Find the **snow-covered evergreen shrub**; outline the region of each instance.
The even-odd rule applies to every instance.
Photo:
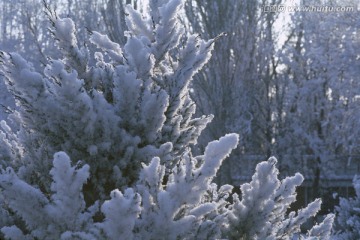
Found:
[[[296,196],[295,189],[304,180],[300,174],[279,181],[275,158],[259,164],[251,182],[241,186],[242,196],[232,195],[232,185],[216,186],[212,181],[222,162],[238,144],[237,134],[230,134],[208,144],[203,155],[193,157],[189,145],[195,143],[202,130],[212,117],[192,118],[196,107],[189,95],[189,83],[194,75],[209,59],[214,40],[205,41],[194,35],[184,36],[178,18],[178,9],[184,4],[182,0],[150,1],[148,17],[144,17],[129,6],[127,20],[128,28],[126,45],[121,46],[100,33],[91,32],[90,43],[78,44],[75,34],[75,26],[71,19],[59,17],[49,10],[52,32],[63,54],[64,59],[50,59],[43,72],[37,72],[19,54],[2,52],[0,69],[7,79],[8,87],[16,97],[19,110],[11,117],[18,125],[20,131],[15,131],[2,122],[1,142],[5,161],[0,176],[1,231],[7,239],[217,239],[289,239],[301,230],[299,226],[319,210],[320,199],[295,214],[286,212]],[[334,216],[329,215],[322,224],[316,226],[308,233],[308,237],[328,238]],[[99,52],[91,53],[86,44],[96,44]]]
[[[13,210],[25,224],[28,235],[16,225],[3,226],[1,230],[7,239],[165,239],[289,239],[300,230],[300,226],[319,210],[321,201],[317,200],[297,213],[286,214],[287,209],[296,197],[295,188],[304,180],[300,174],[279,181],[277,177],[276,159],[272,158],[258,165],[251,183],[242,185],[242,200],[234,193],[234,201],[231,205],[228,201],[233,186],[226,185],[218,189],[216,185],[211,183],[223,160],[237,144],[239,137],[235,134],[229,134],[217,141],[211,142],[207,147],[203,156],[194,157],[188,152],[182,157],[164,185],[165,167],[157,156],[149,164],[143,166],[137,185],[133,188],[127,188],[123,192],[117,189],[113,190],[110,195],[111,199],[104,202],[100,209],[104,216],[102,221],[94,221],[94,216],[99,210],[99,202],[87,208],[82,192],[83,185],[89,177],[89,165],[72,167],[69,157],[63,152],[59,152],[54,155],[53,167],[50,173],[52,177],[51,196],[47,196],[38,189],[20,179],[11,168],[4,170],[0,176],[0,184],[7,208]],[[308,239],[328,239],[334,216],[328,215],[322,224],[314,226],[308,233]]]
[[[337,213],[336,230],[337,230],[336,235],[336,239],[342,239],[347,240],[356,239],[360,239],[360,176],[355,176],[353,180],[353,185],[355,190],[356,196],[353,198],[348,199],[344,198],[340,198],[339,206],[335,208]]]
[[[321,203],[320,198],[311,203],[305,208],[298,211],[297,214],[293,212],[286,214],[291,204],[296,201],[296,187],[301,185],[304,177],[298,173],[294,176],[285,178],[281,182],[278,178],[279,171],[275,166],[278,161],[274,158],[270,158],[267,162],[263,162],[257,165],[255,174],[254,174],[250,183],[243,184],[241,187],[242,196],[240,200],[237,194],[233,194],[234,202],[229,208],[229,226],[226,230],[229,239],[267,239],[288,239],[296,233],[300,232],[300,226],[319,211]],[[324,220],[322,224],[314,226],[308,233],[307,237],[310,239],[318,237],[320,239],[329,239],[334,217],[331,213]]]
[[[16,53],[1,53],[1,68],[11,92],[15,95],[20,106],[19,115],[20,132],[13,133],[25,150],[23,158],[26,167],[22,173],[26,179],[31,179],[49,191],[51,179],[48,173],[51,168],[51,156],[58,151],[64,151],[74,160],[80,159],[90,165],[92,176],[88,185],[89,193],[94,191],[104,197],[114,188],[135,183],[142,163],[149,163],[152,157],[157,156],[170,167],[175,166],[179,158],[186,150],[191,143],[195,143],[202,130],[212,117],[193,118],[195,106],[189,95],[188,85],[191,78],[209,58],[214,40],[205,41],[195,36],[188,36],[187,42],[180,42],[182,30],[176,18],[180,1],[172,1],[165,3],[151,4],[150,14],[151,18],[144,20],[139,13],[129,7],[127,20],[129,27],[127,42],[124,47],[110,41],[108,37],[97,32],[91,32],[90,42],[98,47],[99,52],[94,53],[92,58],[86,45],[78,44],[75,32],[75,26],[71,19],[58,17],[49,10],[49,17],[51,21],[53,34],[64,56],[63,60],[50,59],[43,72],[36,72],[29,63]]]

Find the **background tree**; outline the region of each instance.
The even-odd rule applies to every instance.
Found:
[[[254,169],[256,163],[276,153],[273,143],[277,136],[278,126],[282,116],[283,80],[277,73],[277,67],[280,61],[276,56],[279,33],[275,31],[275,22],[279,17],[278,13],[267,13],[262,11],[260,6],[269,4],[274,5],[281,4],[281,1],[248,1],[242,2],[230,0],[222,1],[187,1],[186,8],[187,19],[190,23],[190,31],[197,32],[206,37],[214,37],[224,33],[215,48],[213,56],[205,70],[195,76],[192,95],[198,105],[199,114],[214,114],[215,118],[204,133],[200,141],[200,146],[204,146],[208,140],[222,135],[227,132],[237,132],[240,136],[240,143],[238,148],[223,165],[218,177],[220,183],[230,183],[241,176],[245,176]]]
[[[356,37],[359,27],[357,21],[358,17],[355,12],[300,12],[293,16],[294,32],[292,42],[283,56],[284,63],[288,66],[285,71],[288,77],[289,86],[287,90],[286,115],[283,131],[283,138],[279,140],[279,154],[294,156],[294,163],[288,163],[288,169],[302,168],[307,177],[312,180],[312,198],[322,195],[321,188],[326,186],[326,180],[331,179],[348,174],[347,169],[350,163],[355,164],[358,153],[358,123],[352,118],[359,115],[357,94],[358,84],[357,77],[358,59],[358,52],[356,48],[359,43]],[[323,3],[328,6],[342,6],[343,2],[332,2]],[[305,4],[316,5],[316,3],[308,1]],[[357,4],[349,2],[349,7]]]

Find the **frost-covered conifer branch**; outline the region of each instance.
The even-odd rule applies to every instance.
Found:
[[[19,140],[17,136],[11,129],[9,125],[3,120],[0,123],[0,165],[5,168],[11,166],[18,166],[21,164],[18,162],[14,162],[14,160],[19,159],[21,158],[23,150]]]
[[[51,24],[52,28],[49,29],[58,44],[60,49],[65,57],[65,61],[68,66],[76,70],[81,78],[86,78],[86,73],[88,70],[88,60],[89,56],[86,47],[82,48],[78,48],[78,43],[76,35],[76,30],[74,22],[68,18],[61,18],[57,16],[56,12],[52,10],[50,6],[44,1],[45,13],[46,13]]]
[[[315,216],[320,209],[321,201],[319,198],[303,209],[299,210],[296,215],[294,211],[287,214],[287,209],[296,199],[295,187],[299,186],[303,182],[303,178],[299,173],[293,177],[287,178],[282,181],[278,180],[278,170],[275,166],[278,161],[274,158],[270,158],[267,162],[263,162],[257,165],[256,170],[251,182],[241,185],[242,199],[240,200],[236,193],[234,196],[234,203],[230,206],[229,217],[229,227],[224,229],[230,239],[290,239],[296,233],[300,233],[300,226],[306,222],[311,217]],[[334,218],[333,214],[329,214],[322,224],[311,229],[309,233],[309,237],[319,237],[322,239],[329,239],[331,229]]]
[[[3,227],[1,230],[8,239],[16,239],[16,236],[21,236],[29,231],[27,238],[32,239],[59,239],[63,233],[71,231],[81,231],[85,230],[92,225],[92,218],[97,210],[95,205],[89,208],[86,208],[82,192],[83,185],[89,176],[89,166],[86,165],[79,169],[70,166],[70,159],[65,153],[61,152],[55,154],[53,163],[54,167],[51,171],[53,181],[51,189],[53,193],[50,199],[38,189],[19,179],[15,172],[10,168],[3,170],[0,176],[0,187],[4,196],[4,201],[22,220],[25,224],[23,229],[20,230],[19,226],[7,227]]]
[[[157,236],[163,236],[163,239],[212,239],[221,237],[221,232],[217,220],[221,218],[221,213],[217,212],[219,203],[215,201],[202,202],[203,198],[209,189],[209,184],[215,175],[222,162],[236,146],[238,141],[238,136],[234,134],[229,134],[217,141],[211,142],[206,148],[205,153],[201,162],[187,154],[183,157],[170,175],[165,185],[163,185],[163,179],[165,172],[164,166],[160,166],[160,159],[154,158],[148,166],[145,166],[140,176],[140,180],[137,187],[143,198],[143,210],[137,223],[136,229],[144,239],[153,239]],[[213,215],[219,214],[218,219]],[[217,200],[221,202],[220,200],[214,198],[211,200]],[[224,192],[223,188],[220,192]]]
[[[104,222],[96,224],[102,230],[106,235],[107,239],[115,240],[118,239],[134,239],[135,235],[133,230],[137,219],[141,211],[141,199],[140,194],[134,193],[133,189],[127,189],[123,195],[119,190],[115,190],[111,192],[111,200],[105,201],[100,210],[104,213],[105,217]]]

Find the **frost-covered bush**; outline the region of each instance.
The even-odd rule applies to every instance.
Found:
[[[207,147],[203,156],[193,157],[188,151],[180,160],[178,165],[172,171],[164,185],[165,167],[157,156],[148,165],[144,164],[137,185],[133,188],[126,188],[123,192],[117,189],[113,190],[110,195],[111,199],[105,201],[99,208],[99,202],[87,207],[82,193],[82,186],[89,177],[89,166],[72,167],[69,157],[63,152],[59,152],[54,155],[53,167],[50,173],[52,177],[51,196],[47,196],[38,189],[21,180],[11,168],[2,171],[0,178],[0,186],[5,197],[6,208],[15,212],[25,224],[27,234],[16,225],[1,227],[6,239],[147,239],[289,239],[300,230],[300,226],[319,210],[321,201],[317,200],[296,214],[292,212],[286,215],[287,208],[296,198],[295,188],[304,180],[300,174],[279,181],[277,177],[276,159],[272,158],[258,165],[251,183],[242,185],[242,200],[234,193],[232,205],[228,200],[233,187],[227,184],[218,189],[216,185],[211,183],[223,160],[237,144],[239,137],[235,134],[229,134],[217,141],[211,142]],[[334,216],[328,215],[322,224],[314,226],[308,233],[307,239],[328,239]],[[100,209],[104,217],[102,221],[95,221],[94,218]]]
[[[337,230],[336,235],[336,239],[342,239],[347,240],[356,239],[360,239],[360,176],[355,176],[353,180],[353,185],[355,190],[356,196],[353,198],[348,199],[344,198],[340,198],[339,206],[335,208],[337,213],[336,230]]]
[[[249,184],[243,184],[241,187],[242,197],[241,201],[238,196],[234,194],[234,203],[230,208],[231,210],[228,218],[230,226],[227,230],[228,235],[230,239],[238,239],[240,235],[244,239],[287,239],[295,233],[299,232],[299,227],[308,220],[310,216],[315,216],[317,212],[320,208],[321,200],[318,199],[311,203],[305,208],[298,211],[297,214],[294,212],[287,213],[289,207],[296,199],[296,187],[301,185],[303,178],[298,172],[295,176],[286,178],[281,181],[277,177],[279,172],[275,165],[278,161],[274,158],[270,158],[267,162],[263,162],[257,165],[255,174],[253,175],[252,180]],[[313,227],[308,233],[308,237],[321,237],[321,239],[327,239],[329,238],[334,216],[329,214],[321,225]]]
[[[205,41],[193,35],[181,42],[182,30],[177,19],[177,12],[181,1],[151,4],[149,19],[143,19],[139,13],[129,7],[127,20],[129,29],[127,41],[124,47],[111,41],[108,37],[97,32],[91,32],[90,43],[77,43],[75,26],[71,19],[58,17],[49,10],[49,17],[52,24],[52,32],[64,57],[63,59],[50,59],[42,72],[36,72],[29,63],[16,53],[1,53],[1,69],[7,79],[8,88],[15,96],[20,109],[17,113],[20,132],[6,133],[13,139],[18,139],[21,147],[25,149],[20,165],[14,165],[16,169],[23,166],[22,177],[32,181],[48,191],[52,180],[48,173],[51,168],[51,158],[56,151],[65,151],[74,161],[80,159],[91,166],[92,177],[87,185],[88,193],[99,195],[103,198],[115,188],[136,183],[142,162],[147,163],[156,155],[171,168],[175,166],[180,156],[185,153],[190,144],[195,143],[202,130],[212,117],[193,118],[195,107],[194,102],[190,99],[188,85],[191,78],[209,58],[214,40]],[[98,52],[90,53],[87,44],[95,44],[98,48]],[[17,146],[10,150],[16,153]],[[7,125],[1,135],[7,131]],[[2,138],[5,143],[8,138]]]
[[[1,123],[1,153],[4,160],[0,176],[0,225],[3,236],[8,239],[207,239],[289,239],[300,230],[300,226],[320,209],[320,199],[296,213],[287,214],[287,210],[296,197],[295,189],[304,180],[300,174],[279,181],[275,158],[259,164],[251,182],[241,186],[242,196],[233,194],[231,185],[218,186],[212,182],[222,162],[238,144],[238,135],[230,134],[208,144],[203,155],[193,156],[190,148],[212,117],[192,118],[196,107],[189,95],[189,83],[196,72],[208,61],[214,40],[205,41],[198,36],[190,35],[184,36],[178,17],[178,11],[184,2],[180,0],[149,1],[148,15],[144,16],[130,7],[127,10],[127,43],[121,46],[98,32],[90,32],[90,42],[82,44],[77,43],[75,26],[71,19],[59,17],[49,9],[48,13],[52,26],[51,30],[63,55],[63,59],[50,59],[42,72],[36,72],[29,63],[16,53],[0,52],[0,70],[6,77],[8,87],[17,99],[18,109],[12,116],[14,128],[9,128],[5,121]],[[334,216],[328,215],[322,224],[314,226],[307,236],[328,239]],[[89,44],[97,45],[98,51],[93,53],[87,48]]]
[[[89,166],[85,165],[80,168],[72,167],[69,157],[63,152],[55,153],[53,167],[50,173],[53,179],[51,186],[51,197],[47,197],[42,192],[18,178],[11,168],[4,170],[0,176],[0,185],[6,198],[8,207],[17,213],[25,223],[29,234],[25,236],[23,232],[16,226],[2,227],[2,231],[9,239],[14,239],[18,236],[31,239],[131,239],[192,239],[196,237],[203,239],[219,237],[221,233],[216,221],[224,223],[225,216],[206,216],[217,211],[218,205],[216,201],[201,201],[208,188],[210,183],[222,161],[237,144],[237,135],[231,134],[209,144],[204,156],[195,159],[188,153],[181,159],[180,163],[169,177],[166,186],[162,185],[165,172],[165,166],[161,165],[158,157],[153,158],[149,165],[144,165],[135,191],[131,188],[125,189],[123,194],[120,190],[113,190],[110,195],[111,199],[104,202],[100,207],[105,219],[101,222],[94,222],[93,218],[99,209],[97,201],[93,206],[87,207],[82,194],[82,186],[89,177]]]

